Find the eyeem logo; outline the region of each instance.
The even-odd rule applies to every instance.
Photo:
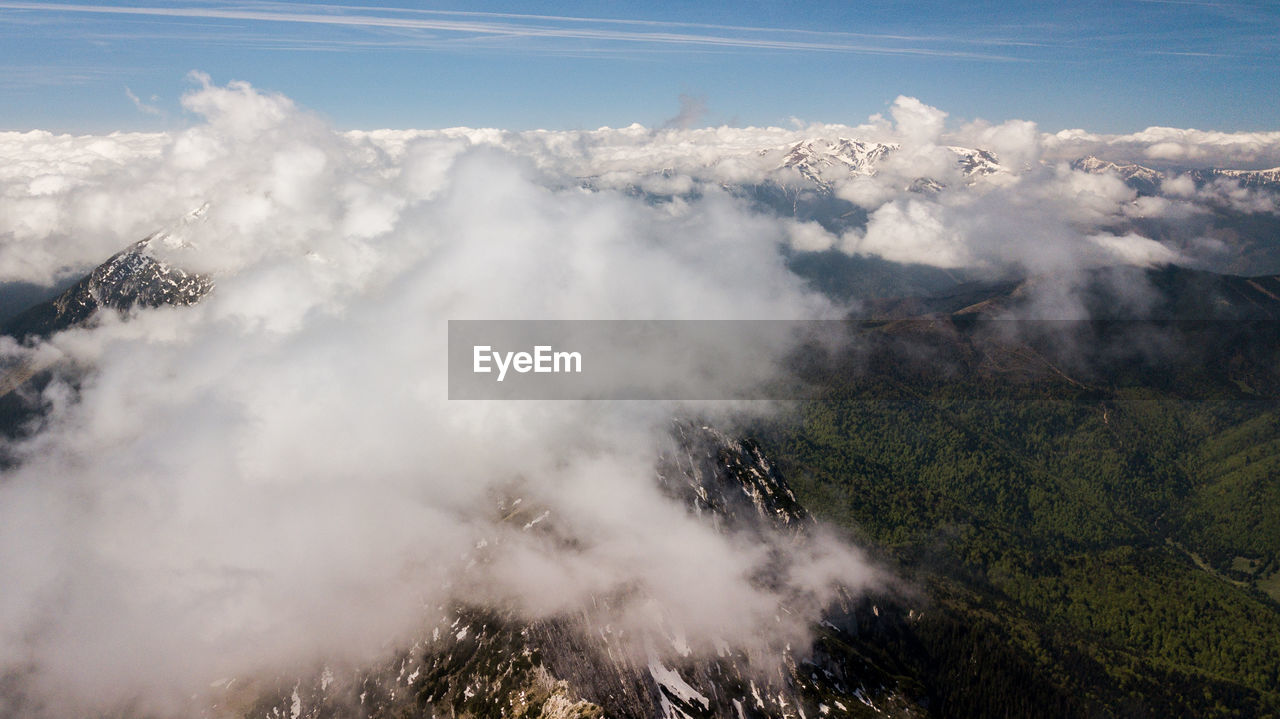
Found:
[[[538,345],[533,348],[533,352],[495,352],[490,345],[474,345],[473,350],[473,372],[478,374],[493,373],[495,365],[497,370],[497,381],[502,383],[509,369],[521,374],[530,373],[582,373],[582,358],[579,352],[554,351],[550,345]]]

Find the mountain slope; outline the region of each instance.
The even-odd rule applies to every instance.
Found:
[[[451,619],[426,629],[420,641],[381,667],[337,678],[327,669],[306,680],[286,680],[274,696],[259,701],[246,716],[423,716],[444,714],[471,717],[678,717],[926,716],[927,695],[891,662],[885,667],[865,637],[882,629],[878,610],[848,598],[817,626],[813,647],[787,649],[774,658],[723,643],[712,657],[691,653],[678,630],[651,633],[638,641],[586,610],[542,620],[524,620],[515,613],[462,605],[450,608]],[[676,422],[670,450],[659,464],[658,483],[693,513],[726,532],[801,538],[814,524],[775,467],[753,443],[738,442],[710,428]],[[540,510],[513,501],[501,507],[509,521],[531,529]],[[613,602],[635,601],[635,596],[596,597],[597,608]],[[554,526],[555,517],[549,517],[535,526]]]
[[[152,245],[166,238],[164,233],[157,233],[135,243],[92,270],[74,285],[50,301],[39,304],[11,318],[0,327],[0,333],[21,339],[32,337],[46,337],[54,333],[89,321],[100,310],[109,308],[125,313],[135,308],[152,308],[166,305],[183,306],[196,303],[213,288],[212,280],[204,276],[190,273],[157,260],[152,252]]]
[[[1133,163],[1116,163],[1093,156],[1089,156],[1070,163],[1073,169],[1096,174],[1110,173],[1118,176],[1141,194],[1154,195],[1159,194],[1163,181],[1182,175],[1189,177],[1199,186],[1222,179],[1235,182],[1246,188],[1280,189],[1280,168],[1253,170],[1202,168],[1163,171]]]
[[[1280,402],[1275,370],[1279,363],[1280,278],[1227,277],[1168,267],[1115,276],[1105,271],[1072,282],[1083,305],[1096,309],[1103,318],[1055,324],[1013,320],[1047,280],[971,286],[953,295],[884,303],[882,321],[863,324],[863,340],[874,349],[825,378],[828,394],[800,408],[796,422],[779,423],[767,444],[792,480],[798,500],[898,558],[901,571],[928,586],[933,616],[950,617],[942,626],[984,625],[1029,674],[1078,703],[1015,711],[1017,688],[994,681],[993,695],[974,699],[972,677],[946,675],[933,684],[976,703],[950,704],[956,715],[1065,716],[1270,716],[1280,712],[1280,529],[1273,516],[1280,489]],[[1144,311],[1163,319],[1131,319],[1111,294],[1142,282],[1150,289]],[[921,626],[916,633],[932,652],[950,644],[951,628],[934,635]],[[982,645],[971,637],[962,641],[973,651]]]
[[[179,245],[182,241],[182,229],[203,217],[206,207],[201,207],[186,216],[172,228],[154,233],[117,253],[89,272],[73,285],[50,300],[35,305],[1,323],[0,332],[21,342],[43,339],[63,330],[91,325],[100,312],[111,309],[124,315],[136,309],[193,305],[213,289],[213,279],[168,265],[156,258],[154,250],[158,244]],[[7,366],[0,364],[0,438],[15,437],[27,431],[40,414],[39,392],[49,379],[51,355]],[[0,468],[9,463],[4,447],[0,444]]]
[[[851,177],[875,175],[880,164],[901,150],[901,146],[895,143],[866,142],[847,138],[830,139],[816,138],[796,143],[785,150],[785,154],[777,169],[792,169],[824,192],[831,192],[833,182]],[[955,164],[964,176],[969,177],[993,174],[1003,169],[995,155],[987,150],[950,146],[945,149],[955,156]],[[913,180],[912,189],[929,190],[941,189],[942,185],[934,178],[921,177]]]

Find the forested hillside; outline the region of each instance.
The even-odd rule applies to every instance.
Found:
[[[794,423],[768,433],[801,502],[883,552],[926,597],[925,620],[913,625],[919,673],[944,702],[943,715],[984,715],[983,707],[1006,706],[1012,715],[1029,713],[1016,697],[1043,703],[1033,714],[1141,716],[1267,716],[1280,712],[1280,477],[1280,407],[1273,401],[1126,399],[1132,388],[1092,400],[848,400],[811,402],[799,409]],[[977,653],[1002,655],[1010,670]]]

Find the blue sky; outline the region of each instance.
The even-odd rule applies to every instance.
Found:
[[[0,1],[0,129],[46,129],[77,132],[166,129],[189,123],[178,103],[192,69],[207,72],[217,84],[236,79],[288,95],[343,128],[473,126],[564,129],[663,123],[678,113],[680,94],[698,98],[705,109],[697,124],[785,125],[791,119],[856,124],[904,93],[944,109],[956,119],[1032,119],[1048,130],[1076,127],[1118,133],[1158,125],[1227,130],[1280,130],[1280,3],[1267,1],[1117,0],[1110,2],[776,2],[679,0],[657,6],[608,2],[369,3],[330,5],[274,2],[73,3]]]

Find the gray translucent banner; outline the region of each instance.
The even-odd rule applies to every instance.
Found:
[[[805,386],[787,368],[794,349],[806,343],[837,340],[846,330],[844,323],[789,321],[449,321],[449,399],[666,399],[699,400],[795,398],[806,396]]]
[[[1139,396],[1216,399],[1276,399],[1280,394],[1280,323],[1271,320],[1055,321],[976,320],[951,316],[893,321],[556,321],[452,320],[448,326],[448,393],[451,400],[713,400],[882,399],[1090,399]]]

